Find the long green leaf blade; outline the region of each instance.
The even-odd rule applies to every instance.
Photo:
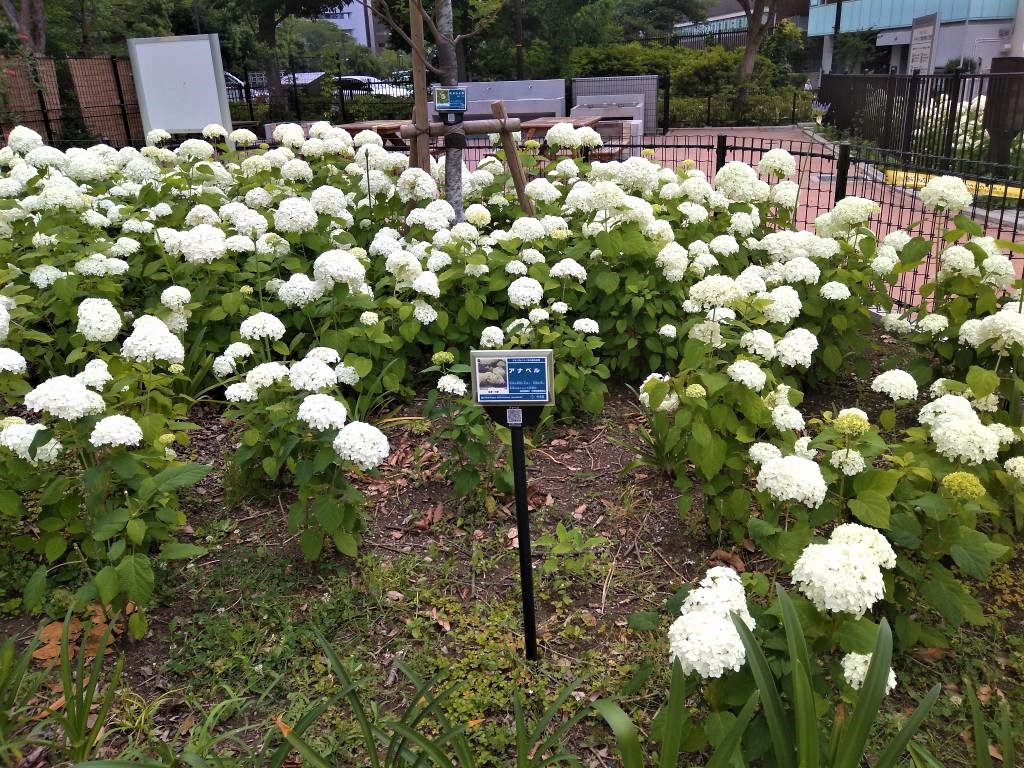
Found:
[[[819,730],[810,676],[811,664],[799,618],[791,600],[780,584],[777,591],[782,611],[788,650],[793,669],[794,705],[794,716],[796,729],[798,764],[803,768],[818,768],[820,763],[819,744]]]
[[[936,684],[917,708],[904,726],[882,754],[874,768],[893,768],[899,758],[906,749],[912,737],[920,727],[924,719],[936,702],[941,692],[941,684]],[[1004,763],[1009,766],[1013,763]]]
[[[794,755],[792,745],[792,729],[785,714],[775,681],[766,658],[750,630],[734,613],[731,618],[739,633],[745,649],[747,661],[760,692],[760,697],[768,726],[778,768],[794,768]]]
[[[887,620],[883,619],[880,625],[872,658],[853,712],[844,728],[833,768],[858,768],[866,748],[870,729],[875,722],[886,690],[892,654],[892,635]]]
[[[618,704],[608,699],[602,699],[593,703],[593,707],[610,726],[616,738],[622,760],[623,768],[643,768],[644,762],[636,726]]]
[[[667,717],[665,722],[664,737],[661,747],[661,755],[660,764],[661,768],[675,768],[684,735],[684,725],[687,715],[684,704],[685,694],[685,678],[679,660],[673,661],[669,698],[667,704]]]
[[[725,737],[716,749],[714,754],[704,768],[727,768],[732,762],[733,757],[741,742],[743,736],[756,708],[759,699],[759,695],[756,690],[749,698]]]

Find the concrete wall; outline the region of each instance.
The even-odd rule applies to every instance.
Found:
[[[644,119],[644,133],[655,133],[658,127],[658,75],[640,75],[638,76],[575,78],[572,82],[573,98],[577,105],[584,96],[590,103],[594,102],[593,96],[613,96],[638,95],[643,97],[645,110]]]

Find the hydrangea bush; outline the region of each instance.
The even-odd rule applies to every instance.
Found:
[[[274,149],[251,149],[255,139],[236,131],[229,151],[217,126],[172,150],[158,130],[143,150],[96,147],[59,152],[22,127],[0,153],[0,391],[6,408],[44,412],[38,425],[8,424],[4,461],[35,462],[59,456],[51,484],[22,488],[9,472],[0,493],[17,517],[28,521],[27,507],[9,501],[30,492],[60,508],[61,527],[23,539],[51,564],[86,562],[93,573],[145,572],[142,558],[165,552],[182,522],[173,491],[199,475],[169,456],[170,442],[187,443],[187,408],[201,398],[223,399],[242,428],[233,467],[291,490],[287,522],[308,558],[320,557],[327,545],[352,555],[364,525],[356,478],[389,456],[388,438],[371,423],[380,406],[426,390],[436,438],[456,443],[465,463],[447,474],[460,490],[495,481],[494,436],[467,404],[466,368],[435,354],[472,348],[553,347],[557,409],[562,416],[601,411],[609,380],[634,385],[648,418],[645,460],[674,474],[684,516],[699,489],[712,532],[755,542],[789,571],[835,526],[856,522],[883,531],[898,555],[870,594],[909,613],[921,601],[952,625],[979,617],[958,572],[980,579],[1005,551],[1005,501],[1021,499],[1019,362],[1024,332],[1009,244],[992,241],[970,220],[958,215],[940,247],[904,231],[874,232],[868,223],[880,208],[873,201],[849,196],[817,219],[812,232],[793,229],[799,194],[795,160],[782,150],[767,151],[758,167],[730,161],[712,179],[688,164],[666,169],[645,155],[606,163],[585,160],[600,138],[563,124],[552,129],[547,156],[527,143],[524,153],[533,216],[520,209],[501,150],[463,171],[464,213],[442,199],[445,163],[410,169],[406,155],[385,151],[378,136],[319,124],[277,126]],[[815,421],[800,411],[804,390],[835,377],[869,373],[869,350],[879,309],[884,328],[921,350],[921,358],[874,380],[871,389],[892,402],[873,425],[854,402]],[[893,311],[892,284],[934,256],[939,266],[918,307]],[[963,181],[943,176],[921,192],[937,217],[954,215],[971,201]],[[162,495],[160,506],[108,515],[130,483]],[[88,585],[107,602],[149,597],[99,575]],[[932,617],[895,626],[913,642]],[[176,486],[156,481],[169,469],[182,474]],[[92,469],[99,450],[110,471]],[[49,543],[61,529],[66,546]]]

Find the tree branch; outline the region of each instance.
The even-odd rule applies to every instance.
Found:
[[[390,6],[385,2],[374,3],[373,0],[356,0],[354,1],[366,8],[390,28],[393,32],[397,33],[415,54],[411,39],[391,13]],[[440,69],[431,64],[425,55],[421,55],[421,59],[426,68],[436,75],[441,75]],[[6,2],[9,0],[0,0],[0,2]],[[427,16],[425,12],[420,15]],[[379,9],[384,8],[383,12]]]

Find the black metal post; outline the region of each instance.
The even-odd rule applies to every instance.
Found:
[[[113,76],[124,133],[125,146],[131,144],[132,138],[130,124],[125,102],[124,93],[118,66],[118,60],[116,56],[111,56],[110,59]]]
[[[920,85],[920,75],[915,72],[910,79],[906,104],[906,111],[903,122],[901,139],[900,144],[900,150],[904,152],[910,151],[912,144],[913,134],[918,97]]]
[[[712,117],[711,113],[712,107],[712,95],[708,93],[706,101],[706,119],[705,124],[708,126],[712,125]]]
[[[882,121],[882,136],[881,147],[884,149],[890,149],[892,122],[894,117],[896,76],[891,70],[887,80],[886,93],[886,100],[884,113]]]
[[[726,163],[727,141],[727,134],[718,134],[716,144],[716,171],[720,170]]]
[[[950,86],[945,134],[941,153],[948,158],[948,167],[952,169],[954,162],[954,150],[953,145],[955,138],[955,131],[959,115],[961,83],[962,74],[959,69],[954,74]]]
[[[797,124],[797,106],[798,92],[794,88],[792,98],[791,121],[792,126]]]
[[[535,661],[538,657],[536,631],[531,543],[529,525],[525,449],[522,426],[510,426],[515,491],[519,558],[522,596],[525,649],[527,659]]]
[[[254,110],[251,87],[251,79],[247,65],[243,68],[244,84],[244,93],[247,103],[250,121],[255,121]]]
[[[670,72],[666,71],[663,77],[664,90],[663,91],[663,101],[662,105],[663,111],[663,136],[668,133],[670,126],[670,91],[671,79]]]
[[[834,202],[837,203],[846,197],[851,153],[850,152],[850,142],[844,141],[839,144],[839,152],[837,162],[835,185],[835,193]]]
[[[48,143],[52,147],[54,143],[54,135],[50,120],[43,89],[41,73],[37,71],[37,82],[36,91],[41,114],[43,120]]]
[[[833,31],[832,61],[830,63],[830,72],[834,73],[836,71],[835,64],[835,49],[841,29],[842,10],[843,6],[843,0],[836,0],[836,7]]]
[[[347,123],[346,107],[344,83],[338,81],[338,94],[340,113],[340,118],[342,123]],[[336,60],[339,77],[339,81],[343,72],[340,54],[336,54]]]
[[[293,57],[289,57],[289,63],[291,71],[292,91],[295,109],[296,122],[301,123],[302,121],[301,109],[299,99],[299,94],[297,82],[297,75],[295,63]]]

